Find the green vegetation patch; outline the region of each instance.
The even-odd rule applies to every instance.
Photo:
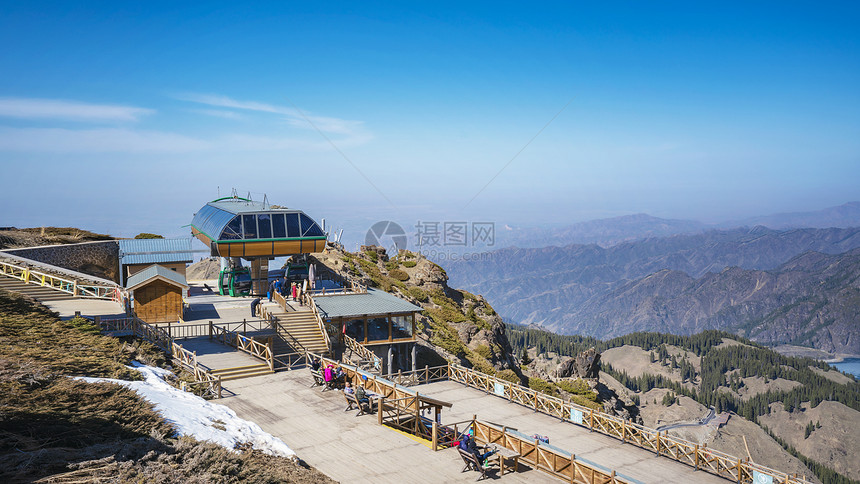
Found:
[[[409,287],[407,293],[407,294],[420,302],[429,302],[429,297],[427,293],[421,289],[417,287]]]
[[[399,269],[394,268],[396,269],[390,270],[389,275],[393,278],[401,282],[406,281],[409,279],[409,275],[405,272]]]
[[[507,381],[513,383],[518,384],[522,383],[519,377],[513,370],[509,369],[503,369],[505,370],[498,371],[495,376],[499,379]]]
[[[161,235],[150,233],[140,233],[133,238],[135,239],[162,239],[165,238]]]
[[[529,382],[528,387],[536,391],[544,393],[548,395],[556,396],[557,392],[555,386],[551,383],[544,380],[540,378],[534,377],[529,377]]]
[[[417,262],[412,260],[407,260],[403,262],[403,266],[408,268],[412,268],[416,266],[417,264]]]

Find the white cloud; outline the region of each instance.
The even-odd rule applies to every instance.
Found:
[[[324,133],[341,135],[349,137],[357,137],[364,140],[370,138],[365,131],[362,122],[329,117],[317,116],[302,112],[290,107],[275,105],[253,101],[241,101],[223,95],[201,94],[186,94],[175,97],[181,100],[217,107],[268,113],[284,116],[290,125],[301,128],[314,130],[318,129]]]
[[[236,120],[245,119],[245,116],[239,113],[232,111],[213,109],[195,109],[190,111],[200,114],[203,114],[209,116]]]
[[[75,101],[51,99],[25,98],[0,98],[0,116],[5,117],[32,119],[54,119],[87,122],[118,121],[137,121],[139,117],[154,113],[154,110],[130,106],[86,103]]]
[[[113,128],[76,130],[57,128],[16,128],[0,127],[0,151],[41,152],[79,153],[120,152],[132,153],[139,152],[186,152],[203,150],[211,148],[210,142],[177,134],[164,132]]]

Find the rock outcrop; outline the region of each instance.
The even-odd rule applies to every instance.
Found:
[[[576,377],[586,379],[596,379],[599,377],[600,365],[600,359],[601,355],[594,348],[590,348],[576,356],[560,363],[557,372],[559,377],[563,378],[572,377]]]
[[[419,254],[403,251],[395,257],[388,254],[384,248],[375,246],[363,246],[359,253],[350,253],[336,247],[314,256],[317,263],[347,279],[353,280],[362,284],[384,290],[424,308],[425,313],[419,317],[419,358],[423,357],[429,363],[439,363],[441,358],[489,373],[504,369],[511,369],[519,373],[502,319],[482,296],[448,287],[448,275],[443,268]]]

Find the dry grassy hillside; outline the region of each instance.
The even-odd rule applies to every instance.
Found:
[[[256,451],[231,452],[217,445],[174,436],[173,426],[153,410],[152,406],[131,390],[109,383],[92,384],[74,380],[67,376],[86,376],[135,379],[140,375],[125,367],[135,359],[150,365],[166,364],[165,355],[150,344],[104,336],[89,321],[82,319],[61,321],[43,306],[21,296],[0,289],[0,482],[30,482],[41,478],[54,482],[193,482],[293,482],[306,483],[331,482],[327,477],[314,470],[305,468],[289,459],[269,456]]]

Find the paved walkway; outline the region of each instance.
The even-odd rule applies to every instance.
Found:
[[[300,458],[335,480],[346,483],[423,483],[474,482],[478,475],[474,472],[460,473],[464,463],[454,449],[435,452],[412,438],[389,428],[378,425],[376,415],[355,416],[356,411],[345,412],[346,403],[340,391],[321,392],[319,387],[311,388],[312,378],[307,370],[295,370],[229,382],[224,386],[236,395],[216,401],[230,407],[241,417],[255,422],[268,432],[280,438],[296,452]],[[507,483],[557,483],[562,482],[542,472],[521,466],[521,472],[506,474],[500,478]]]
[[[530,435],[537,433],[549,437],[552,445],[571,452],[580,458],[589,460],[609,469],[646,483],[681,482],[714,483],[727,483],[724,479],[692,468],[645,450],[609,437],[534,411],[528,408],[452,381],[444,381],[412,387],[422,394],[455,404],[443,413],[442,423],[464,421],[476,414],[480,420],[515,428],[520,432]]]

